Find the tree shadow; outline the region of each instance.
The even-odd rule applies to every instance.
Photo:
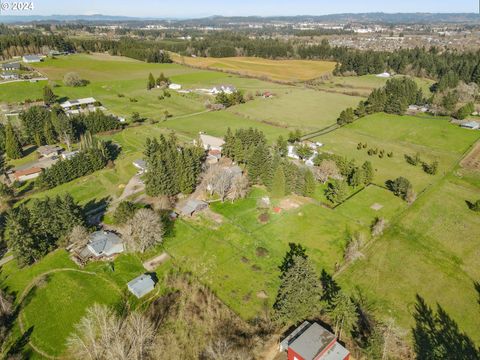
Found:
[[[414,339],[414,348],[418,359],[447,359],[451,358],[466,359],[480,359],[480,353],[471,338],[460,330],[457,324],[438,303],[436,313],[428,306],[423,298],[417,293],[414,317],[415,321],[415,326],[412,330]]]
[[[12,345],[10,348],[7,353],[7,360],[15,355],[18,355],[24,353],[25,348],[28,343],[29,343],[31,336],[32,333],[34,329],[34,326],[31,326],[28,330],[23,333]],[[30,357],[26,357],[24,358],[28,358]]]
[[[105,197],[99,200],[94,199],[88,202],[84,207],[84,213],[87,219],[87,223],[90,225],[98,225],[101,221],[104,216],[109,205],[111,201],[111,197]]]
[[[321,300],[325,302],[328,306],[332,306],[334,298],[337,296],[341,289],[341,288],[338,284],[328,272],[324,269],[323,269],[320,276],[320,280],[323,291],[322,295]]]
[[[480,306],[480,282],[474,282],[474,287],[477,292],[478,298],[478,303]]]

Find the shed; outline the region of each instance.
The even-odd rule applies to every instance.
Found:
[[[155,283],[151,276],[147,274],[143,274],[132,280],[127,284],[129,291],[133,294],[138,298],[140,298],[144,296],[150,292],[154,290],[155,284]]]
[[[124,252],[124,246],[122,241],[115,233],[106,231],[98,231],[91,234],[89,243],[87,245],[88,250],[96,257],[110,257],[117,254]]]
[[[470,121],[465,123],[464,123],[460,125],[461,127],[474,130],[480,129],[480,123],[479,123],[475,121]]]
[[[188,200],[186,204],[180,209],[180,214],[184,216],[191,216],[196,212],[201,211],[207,208],[208,207],[208,203],[204,201],[197,200],[191,199],[192,200]]]
[[[42,172],[42,168],[38,167],[33,167],[22,170],[19,170],[14,172],[14,176],[16,181],[20,181],[21,182],[33,179],[39,177]]]
[[[173,83],[169,85],[169,89],[174,90],[179,90],[183,87],[179,84],[177,84]]]
[[[3,72],[0,76],[2,79],[7,80],[15,80],[19,78],[19,75],[16,73],[8,71],[9,72]]]
[[[65,152],[61,154],[61,157],[65,160],[70,160],[74,157],[79,154],[79,151],[72,151],[70,152]]]
[[[89,98],[84,98],[66,101],[59,105],[64,109],[71,109],[69,108],[85,105],[83,106],[94,105],[97,101],[96,99],[92,97],[87,97]]]

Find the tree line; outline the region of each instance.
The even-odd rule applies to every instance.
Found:
[[[148,195],[153,196],[162,196],[160,195],[173,196],[180,193],[189,194],[193,192],[197,185],[199,176],[202,170],[202,165],[205,154],[204,149],[196,146],[180,146],[173,132],[169,137],[165,137],[162,133],[159,138],[147,138],[145,147],[144,156],[147,163],[148,170],[145,176],[146,191]]]

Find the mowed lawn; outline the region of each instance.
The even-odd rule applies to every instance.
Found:
[[[15,295],[17,304],[20,304],[19,319],[21,323],[21,328],[18,323],[14,330],[16,335],[21,336],[21,330],[25,331],[32,328],[30,339],[34,346],[48,355],[55,356],[62,355],[66,349],[65,342],[75,325],[84,316],[86,309],[96,303],[115,306],[120,304],[128,282],[145,271],[139,258],[135,255],[121,255],[115,259],[113,269],[103,262],[94,262],[81,269],[69,259],[67,251],[62,250],[55,250],[33,265],[21,268],[13,261],[3,266],[0,275],[0,287],[5,288]],[[141,304],[130,295],[130,303],[133,308]],[[159,278],[169,266],[168,265],[156,270]],[[44,358],[36,352],[32,358]]]
[[[325,144],[323,151],[330,151],[355,160],[360,165],[367,160],[371,162],[375,170],[374,182],[380,186],[385,186],[385,182],[401,176],[408,178],[417,192],[421,192],[426,187],[445,175],[480,136],[480,132],[470,131],[449,123],[448,119],[423,116],[418,117],[389,115],[380,113],[366,117],[330,133],[314,139]],[[439,161],[439,169],[437,175],[430,175],[425,173],[421,166],[412,166],[405,161],[404,154],[415,155],[418,151],[423,161],[430,162]],[[367,152],[369,148],[381,150],[385,150],[385,154],[393,151],[393,158],[385,155],[382,159],[377,155],[369,156]],[[367,144],[367,148],[356,150],[359,142]]]
[[[195,57],[197,58],[181,56],[173,53],[172,57],[174,61],[180,64],[184,64],[204,68],[230,71],[244,75],[269,78],[273,80],[293,82],[310,80],[332,72],[335,67],[335,62],[325,61],[299,60],[272,60],[253,57],[212,58]]]
[[[366,251],[365,258],[358,261],[339,277],[341,282],[351,288],[358,286],[375,302],[379,312],[384,317],[395,317],[400,325],[407,329],[414,325],[412,315],[416,294],[420,294],[431,305],[439,304],[458,322],[462,331],[466,331],[478,344],[480,343],[478,295],[474,289],[474,281],[480,280],[480,269],[478,261],[480,253],[480,217],[468,208],[465,201],[478,199],[480,188],[453,176],[430,189],[409,210],[400,222],[392,227],[385,236],[378,240]]]
[[[290,88],[273,91],[275,97],[266,99],[262,97],[257,98],[253,101],[231,108],[229,111],[246,117],[255,120],[282,127],[293,127],[302,129],[306,133],[324,128],[335,123],[338,117],[342,111],[349,107],[356,107],[362,98],[358,97],[300,88]]]
[[[363,228],[355,224],[351,224],[347,218],[333,211],[314,204],[307,203],[299,208],[284,211],[279,214],[270,212],[270,220],[265,224],[259,222],[258,217],[262,212],[256,208],[258,198],[265,196],[265,190],[254,189],[247,198],[234,203],[214,204],[211,209],[217,214],[214,218],[206,214],[194,220],[180,220],[175,224],[175,236],[165,239],[165,248],[184,268],[195,273],[201,281],[207,283],[224,302],[245,319],[251,319],[263,313],[266,301],[269,306],[273,305],[279,283],[279,272],[278,267],[281,263],[290,242],[299,243],[306,247],[308,253],[318,270],[325,269],[332,273],[336,263],[341,261],[348,230],[354,231]],[[267,293],[267,300],[262,297],[262,292]]]

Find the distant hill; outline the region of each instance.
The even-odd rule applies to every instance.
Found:
[[[43,22],[80,22],[105,23],[146,22],[163,22],[168,21],[175,24],[191,24],[215,26],[244,23],[303,22],[344,23],[374,23],[397,24],[409,24],[418,23],[422,24],[445,23],[480,23],[480,15],[475,13],[360,13],[356,14],[350,13],[335,14],[316,16],[309,15],[289,16],[262,17],[256,16],[236,17],[214,16],[196,19],[171,19],[155,17],[145,18],[122,16],[113,16],[97,14],[95,15],[58,15],[42,16],[38,15],[20,16],[0,16],[0,23],[20,23]]]

